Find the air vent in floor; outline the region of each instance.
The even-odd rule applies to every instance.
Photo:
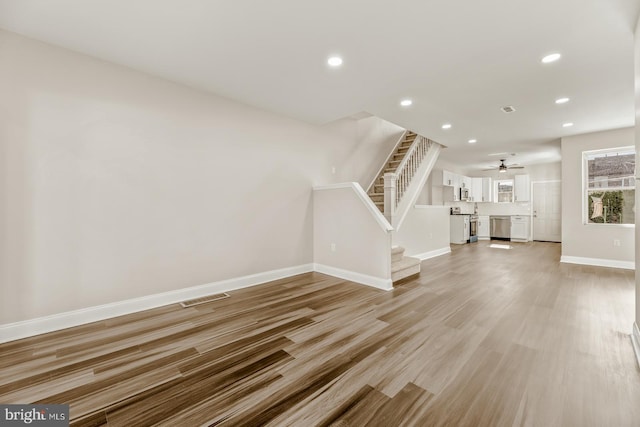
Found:
[[[180,303],[184,308],[191,307],[197,305],[211,302],[227,298],[230,296],[226,293],[216,294],[184,301]]]

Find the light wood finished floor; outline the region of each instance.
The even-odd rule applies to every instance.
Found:
[[[144,426],[252,425],[427,426],[640,426],[640,376],[628,335],[633,321],[634,279],[633,271],[559,264],[560,244],[547,243],[513,244],[513,250],[490,249],[486,241],[454,248],[454,253],[423,262],[421,277],[404,283],[388,293],[315,273],[311,273],[231,293],[231,298],[187,309],[174,305],[37,337],[0,345],[0,403],[70,403],[72,425]]]

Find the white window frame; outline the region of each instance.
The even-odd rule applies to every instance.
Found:
[[[633,153],[636,156],[635,146],[625,146],[621,147],[583,151],[582,154],[582,167],[583,171],[582,176],[582,219],[583,225],[599,227],[601,226],[610,227],[622,227],[624,228],[635,227],[635,223],[631,224],[626,224],[594,223],[589,222],[588,181],[589,177],[588,164],[589,157],[594,155],[619,154]],[[636,190],[635,181],[635,175],[633,178],[633,187],[629,186],[613,187],[606,187],[594,188],[591,190],[596,190],[601,189],[602,191],[632,189]]]

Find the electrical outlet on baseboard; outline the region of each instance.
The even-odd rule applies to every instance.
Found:
[[[618,247],[622,246],[621,245],[620,240],[618,239],[613,239],[613,246]]]

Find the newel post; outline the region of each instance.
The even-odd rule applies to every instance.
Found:
[[[384,173],[384,216],[386,217],[390,224],[393,224],[393,217],[395,214],[396,205],[397,185],[397,175],[394,173]]]

